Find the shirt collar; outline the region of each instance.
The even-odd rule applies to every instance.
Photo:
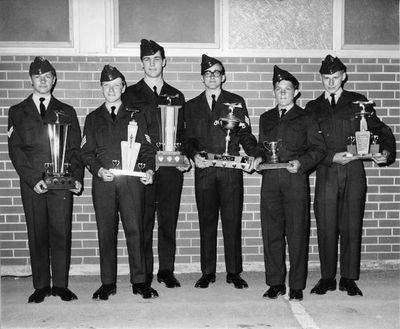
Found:
[[[44,103],[46,110],[48,107],[49,103],[51,99],[51,94],[50,94],[46,96],[38,95],[34,93],[33,92],[32,98],[40,114],[40,98],[44,98],[43,105]]]
[[[338,101],[338,100],[341,95],[343,91],[343,90],[341,87],[335,94],[335,100]],[[325,99],[329,100],[330,102],[331,96],[330,97],[331,93],[330,93],[326,91],[325,91],[324,95]]]
[[[156,81],[150,80],[146,75],[144,78],[144,82],[148,85],[151,90],[153,90],[153,87],[156,86],[157,88],[157,92],[160,96],[160,92],[164,84],[164,82],[162,78],[161,77]]]

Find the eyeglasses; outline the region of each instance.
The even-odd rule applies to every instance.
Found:
[[[204,73],[204,77],[209,78],[213,77],[218,78],[222,75],[222,72],[218,70],[216,70],[212,72],[210,71],[205,71]]]

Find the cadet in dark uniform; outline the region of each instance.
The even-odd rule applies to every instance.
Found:
[[[355,118],[356,113],[360,111],[360,106],[354,101],[366,101],[365,97],[357,93],[344,90],[342,87],[346,79],[346,66],[336,57],[328,55],[322,63],[320,70],[322,83],[326,92],[306,105],[306,110],[316,118],[324,135],[327,146],[327,155],[317,167],[314,207],[317,225],[319,253],[321,266],[321,279],[310,293],[324,294],[329,290],[336,290],[337,252],[338,239],[340,235],[340,271],[341,277],[338,288],[343,291],[347,291],[348,295],[363,295],[354,281],[359,279],[360,267],[362,225],[366,192],[366,179],[362,161],[349,157],[346,151],[349,136],[354,136],[359,127],[360,120]],[[379,120],[373,107],[367,105],[365,109],[372,113],[366,118],[369,129],[374,135],[378,135],[382,155],[386,158],[388,164],[394,161],[395,153],[395,142],[394,137],[389,127]]]
[[[240,103],[242,107],[235,115],[240,116],[244,122],[244,127],[231,133],[228,151],[229,155],[239,155],[239,148],[241,144],[248,155],[253,155],[257,148],[256,138],[252,135],[245,100],[240,96],[221,89],[225,79],[225,70],[223,65],[219,60],[203,55],[201,66],[201,78],[206,90],[186,103],[185,114],[187,124],[186,133],[186,151],[188,155],[195,163],[195,192],[200,226],[201,260],[202,277],[196,282],[195,287],[207,288],[210,282],[215,282],[216,262],[217,228],[220,211],[224,241],[225,259],[227,275],[226,279],[228,283],[233,283],[236,288],[247,288],[247,282],[241,278],[242,266],[241,231],[241,221],[243,205],[243,175],[241,170],[228,168],[208,167],[200,153],[204,151],[209,153],[220,154],[225,153],[225,140],[226,132],[217,123],[219,118],[227,114],[227,107],[222,103]]]
[[[319,132],[318,124],[301,108],[294,103],[299,93],[299,82],[293,75],[286,71],[274,65],[273,86],[277,106],[261,115],[259,127],[259,143],[262,157],[255,160],[254,166],[269,158],[263,143],[274,141],[279,141],[278,155],[280,162],[287,162],[292,165],[287,168],[263,170],[260,207],[266,276],[266,282],[270,287],[262,297],[275,298],[286,293],[285,279],[286,275],[285,257],[286,253],[286,240],[288,245],[290,266],[289,279],[289,299],[302,300],[307,276],[308,247],[309,237],[309,209],[310,195],[308,174],[325,155],[326,149],[323,137]]]
[[[142,227],[144,200],[144,185],[151,184],[154,172],[154,149],[146,139],[145,134],[147,132],[144,117],[139,109],[128,109],[121,100],[121,94],[125,91],[126,85],[124,76],[114,66],[106,65],[102,70],[100,82],[105,101],[101,106],[87,116],[84,128],[84,134],[81,145],[81,156],[84,163],[93,176],[92,185],[92,194],[98,231],[100,255],[101,286],[93,295],[93,299],[107,300],[109,296],[116,293],[117,265],[117,241],[119,214],[125,234],[128,253],[130,273],[130,280],[134,294],[140,294],[144,298],[158,297],[158,293],[153,289],[146,282]],[[109,169],[116,167],[121,168],[121,141],[127,141],[127,126],[131,120],[136,121],[138,126],[136,142],[141,143],[140,150],[135,170],[139,172],[138,163],[145,163],[146,177],[141,178],[123,175],[114,175]]]
[[[68,277],[70,264],[71,244],[71,230],[73,197],[72,192],[79,193],[82,187],[83,173],[83,167],[79,158],[79,148],[81,133],[75,110],[70,106],[59,101],[51,94],[56,82],[56,70],[47,60],[41,57],[36,57],[30,66],[29,73],[33,88],[33,94],[22,102],[10,108],[8,124],[8,142],[10,158],[20,178],[21,193],[27,227],[34,291],[27,302],[41,303],[48,295],[60,296],[62,300],[69,301],[78,298],[68,288]],[[66,152],[66,162],[70,163],[72,174],[75,179],[75,190],[48,190],[43,178],[44,164],[52,162],[47,123],[53,123],[57,120],[55,112],[60,112],[59,122],[70,124]],[[50,280],[54,285],[50,289]]]
[[[161,167],[155,173],[153,185],[146,186],[145,193],[144,238],[147,277],[148,282],[152,283],[154,266],[153,253],[153,232],[155,221],[155,214],[157,210],[158,232],[158,249],[159,267],[157,278],[159,282],[164,282],[168,288],[181,287],[174,275],[174,269],[176,245],[176,231],[183,181],[183,172],[189,168]],[[151,143],[156,147],[162,142],[161,115],[158,105],[158,95],[179,96],[179,103],[183,106],[179,111],[177,133],[177,142],[182,144],[184,136],[184,110],[185,98],[181,92],[164,81],[163,76],[163,70],[166,65],[166,61],[164,48],[152,40],[141,39],[140,53],[144,74],[144,78],[134,85],[128,87],[122,98],[125,104],[136,104],[142,102],[147,104],[145,112]]]

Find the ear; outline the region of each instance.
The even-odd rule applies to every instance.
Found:
[[[299,90],[297,89],[295,89],[294,96],[295,99],[299,93]]]
[[[342,82],[346,80],[347,76],[346,72],[343,72],[341,80]]]
[[[225,83],[226,79],[225,73],[222,77],[221,82],[221,84]]]
[[[124,93],[126,89],[126,83],[123,84],[122,93]]]
[[[167,61],[165,57],[162,62],[162,68],[166,68],[165,67],[167,63]]]

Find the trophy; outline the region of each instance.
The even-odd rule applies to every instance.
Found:
[[[156,170],[161,166],[183,167],[187,166],[184,155],[179,150],[181,144],[176,142],[176,138],[178,123],[178,119],[179,109],[183,106],[173,104],[174,99],[180,99],[178,94],[174,96],[164,94],[159,96],[159,98],[164,99],[167,103],[158,105],[161,112],[161,142],[157,143],[156,145],[159,149],[156,154]]]
[[[127,141],[121,141],[121,161],[117,160],[112,160],[113,166],[115,166],[109,170],[115,175],[123,175],[139,177],[146,177],[146,173],[143,170],[146,164],[142,163],[138,163],[138,167],[142,171],[135,171],[135,168],[141,145],[140,143],[135,142],[138,128],[137,124],[135,120],[131,120],[128,125],[127,129],[128,133]],[[119,169],[120,166],[123,169]]]
[[[60,123],[59,119],[60,115],[66,115],[61,111],[55,111],[56,121],[53,123],[48,123],[48,132],[50,143],[51,158],[52,162],[44,164],[45,170],[43,177],[48,189],[71,189],[75,188],[75,180],[72,176],[71,171],[71,165],[65,162],[65,156],[67,143],[69,123]]]
[[[347,146],[347,151],[350,157],[354,157],[358,159],[372,159],[372,156],[379,157],[380,155],[379,151],[378,136],[372,134],[368,131],[368,127],[366,117],[372,114],[365,109],[366,104],[374,104],[374,102],[370,100],[371,101],[357,101],[352,103],[358,104],[361,108],[360,112],[356,113],[356,118],[360,118],[360,126],[359,131],[355,131],[355,136],[348,136],[349,143]]]
[[[204,157],[209,166],[222,167],[245,170],[249,170],[254,160],[254,157],[246,156],[237,156],[229,155],[228,150],[229,143],[231,139],[230,135],[233,130],[243,127],[244,123],[238,118],[234,114],[234,108],[242,108],[242,105],[239,103],[225,103],[223,104],[229,108],[229,113],[224,117],[219,118],[215,124],[218,125],[218,124],[226,131],[225,142],[225,151],[222,155],[203,152],[199,152],[201,156]]]
[[[282,140],[278,140],[276,141],[265,141],[263,142],[263,146],[268,150],[269,154],[267,161],[263,163],[258,165],[256,169],[258,171],[270,169],[274,169],[287,168],[291,166],[291,164],[286,162],[279,162],[279,158],[278,153]]]

